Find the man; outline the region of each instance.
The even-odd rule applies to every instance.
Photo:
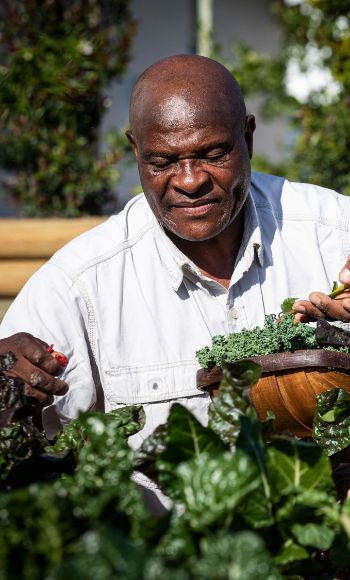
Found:
[[[19,359],[12,371],[26,382],[28,394],[45,406],[43,414],[44,426],[49,439],[82,410],[96,408],[107,411],[120,406],[139,403],[144,405],[147,419],[145,428],[130,440],[135,447],[160,423],[165,421],[171,404],[176,400],[194,412],[200,420],[205,421],[209,398],[196,389],[196,350],[211,342],[211,337],[263,324],[265,314],[277,313],[284,298],[291,296],[302,298],[293,308],[299,321],[319,316],[350,322],[350,299],[332,300],[327,296],[345,261],[339,280],[350,284],[349,199],[329,190],[309,185],[293,184],[281,178],[258,174],[250,176],[250,162],[253,148],[254,116],[247,115],[239,86],[228,71],[215,61],[199,56],[182,55],[168,58],[153,65],[142,74],[132,92],[128,137],[136,157],[144,193],[129,202],[123,212],[68,244],[32,277],[11,307],[1,326],[0,354],[12,350]],[[60,380],[60,365],[46,349],[52,343],[70,359]],[[305,299],[314,287],[323,291]]]

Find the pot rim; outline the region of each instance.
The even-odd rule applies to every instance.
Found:
[[[330,351],[322,349],[308,349],[304,350],[299,350],[292,352],[283,352],[266,355],[250,357],[242,360],[251,360],[261,365],[263,373],[276,372],[286,370],[296,369],[305,370],[306,368],[321,367],[337,369],[350,370],[350,354],[334,351]],[[197,372],[197,388],[203,388],[220,381],[222,377],[222,371],[220,367],[216,365],[210,369],[200,368]]]

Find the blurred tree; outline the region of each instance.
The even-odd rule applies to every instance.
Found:
[[[259,95],[262,99],[261,112],[265,118],[270,119],[283,116],[288,119],[293,137],[293,145],[287,151],[286,162],[276,165],[261,157],[256,158],[254,167],[285,175],[290,179],[314,183],[337,190],[350,196],[350,168],[349,161],[350,139],[349,123],[350,111],[350,0],[272,0],[271,9],[281,26],[281,49],[277,58],[256,52],[246,45],[235,46],[235,63],[231,69],[238,79],[245,95]]]
[[[98,133],[101,116],[108,106],[108,99],[102,92],[107,83],[124,73],[128,60],[135,27],[128,8],[129,0],[2,0],[0,10],[0,167],[11,172],[3,184],[20,203],[24,216],[77,216],[87,214],[100,214],[108,210],[108,204],[115,203],[113,187],[118,177],[116,163],[124,153],[125,145],[121,136],[116,135],[110,148],[102,158],[98,158]]]

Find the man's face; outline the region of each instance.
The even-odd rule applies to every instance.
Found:
[[[129,136],[137,159],[142,187],[149,204],[158,221],[168,230],[180,238],[189,241],[203,241],[216,238],[229,226],[238,214],[246,198],[250,181],[250,162],[254,119],[249,117],[245,128],[224,114],[210,109],[204,110],[190,107],[186,100],[177,97],[169,100],[161,109],[143,122],[136,135]]]

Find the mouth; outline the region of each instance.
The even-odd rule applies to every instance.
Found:
[[[183,202],[175,203],[173,206],[174,209],[188,215],[203,215],[212,210],[213,206],[219,203],[215,200],[199,200],[194,202]]]

